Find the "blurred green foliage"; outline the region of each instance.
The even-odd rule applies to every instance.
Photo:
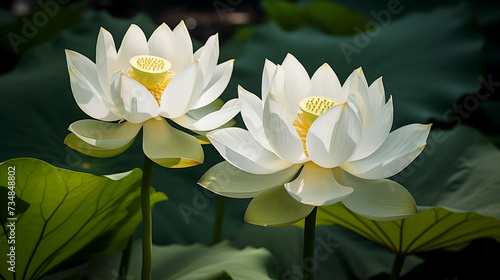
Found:
[[[21,55],[33,47],[49,41],[53,39],[63,30],[75,27],[81,23],[83,19],[82,15],[84,7],[84,2],[79,2],[67,5],[62,5],[54,0],[39,1],[29,13],[21,17],[12,19],[8,22],[4,22],[0,27],[0,34],[5,34],[5,36],[0,36],[0,48],[4,51],[17,55]]]
[[[369,21],[364,16],[344,6],[328,1],[313,1],[304,5],[300,6],[290,1],[282,0],[267,0],[262,3],[268,18],[278,23],[280,27],[286,30],[294,30],[303,26],[313,26],[329,34],[344,36],[351,35],[365,31],[364,28]],[[361,25],[363,29],[359,29]]]

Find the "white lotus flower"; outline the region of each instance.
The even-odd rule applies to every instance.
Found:
[[[99,33],[96,48],[96,63],[75,51],[65,50],[72,92],[80,108],[88,115],[96,120],[82,120],[72,123],[69,128],[72,133],[64,140],[67,145],[84,153],[99,157],[109,157],[120,153],[130,146],[141,128],[144,127],[143,140],[143,149],[146,156],[160,165],[168,167],[185,167],[203,163],[203,151],[198,140],[193,136],[172,127],[165,118],[169,119],[181,126],[201,134],[227,124],[239,111],[238,99],[229,100],[224,106],[217,99],[225,89],[230,79],[233,67],[233,59],[217,65],[219,53],[218,35],[211,36],[204,45],[193,54],[192,42],[184,22],[180,23],[173,31],[164,23],[157,28],[147,41],[142,29],[132,24],[123,38],[120,49],[116,52],[115,44],[111,34],[102,27]]]
[[[416,214],[416,204],[409,192],[398,183],[385,179],[399,172],[416,158],[425,147],[430,125],[411,124],[390,132],[393,120],[393,108],[392,97],[386,102],[381,77],[368,86],[361,68],[354,70],[342,87],[334,71],[326,64],[322,65],[310,79],[305,69],[295,57],[289,54],[281,66],[266,60],[262,80],[262,100],[239,86],[239,95],[242,117],[248,130],[237,128],[225,128],[206,134],[225,161],[211,168],[201,179],[199,184],[218,194],[235,198],[246,198],[255,197],[249,205],[245,218],[250,223],[269,226],[279,226],[292,224],[307,216],[315,206],[326,206],[342,201],[347,208],[361,215],[374,220],[393,220]]]

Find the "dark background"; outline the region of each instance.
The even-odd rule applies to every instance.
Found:
[[[112,15],[119,18],[128,18],[140,13],[144,13],[151,17],[156,24],[164,22],[171,26],[175,26],[180,20],[184,20],[189,28],[191,37],[203,43],[210,35],[218,32],[221,45],[235,34],[236,30],[266,21],[266,15],[259,1],[133,1],[129,0],[121,1],[108,0],[79,2],[71,1],[58,1],[62,8],[67,8],[66,19],[60,19],[63,24],[43,29],[44,36],[39,36],[25,45],[20,46],[19,52],[15,52],[5,38],[4,32],[22,24],[19,19],[34,12],[39,8],[34,0],[16,1],[1,1],[0,6],[1,11],[0,18],[1,33],[0,46],[1,57],[0,74],[7,72],[15,66],[18,60],[26,51],[39,44],[52,39],[62,30],[78,25],[78,18],[72,16],[72,10],[77,9],[90,10],[106,10]],[[485,239],[473,241],[471,246],[459,252],[451,252],[443,250],[432,251],[420,255],[428,261],[400,279],[487,279],[481,276],[492,275],[490,279],[499,279],[498,265],[500,261],[500,245],[494,241]],[[470,1],[471,6],[475,11],[478,27],[486,38],[486,44],[484,50],[484,73],[492,73],[492,80],[500,81],[500,18],[499,13],[500,1],[483,1]],[[473,126],[492,138],[498,147],[498,123],[480,110],[466,120],[466,124]],[[385,1],[344,1],[339,1],[355,10],[362,7],[361,12],[385,5]],[[398,16],[403,16],[408,13],[432,8],[436,3],[445,1],[420,1],[414,5],[413,10],[406,11]],[[450,128],[445,124],[435,123],[435,127]],[[497,92],[492,96],[492,100],[500,100]],[[388,279],[385,274],[372,279]],[[226,15],[222,21],[219,15],[222,10]],[[239,3],[231,7],[231,3]]]

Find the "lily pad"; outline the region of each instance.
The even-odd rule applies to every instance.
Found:
[[[4,265],[13,258],[4,253],[0,257],[2,262],[1,273],[5,279],[39,279],[45,274],[85,248],[86,254],[90,254],[89,249],[84,247],[104,237],[109,238],[107,243],[90,249],[92,254],[110,254],[122,251],[140,222],[140,183],[142,172],[137,169],[124,173],[111,175],[107,177],[93,175],[56,168],[41,160],[24,158],[5,161],[0,166],[0,178],[7,178],[8,170],[15,170],[15,193],[30,206],[24,212],[13,210],[13,215],[8,216],[17,220],[7,220],[7,225],[1,228],[0,247],[2,252],[14,252],[14,262],[8,266]],[[165,195],[151,189],[151,205],[166,199]],[[7,188],[7,182],[1,181],[1,188]],[[14,265],[15,272],[7,270]],[[16,240],[9,244],[7,240]]]
[[[497,200],[500,195],[500,177],[497,172],[500,167],[500,151],[482,135],[469,127],[460,126],[451,131],[431,131],[426,149],[414,163],[408,167],[395,178],[408,188],[420,206],[418,214],[401,220],[390,222],[377,222],[366,219],[352,212],[340,203],[318,209],[317,224],[328,225],[336,224],[348,228],[366,238],[399,254],[407,254],[433,250],[452,246],[480,238],[493,238],[500,243],[500,205]]]
[[[19,215],[25,212],[29,208],[29,203],[28,203],[20,198],[14,193],[10,193],[13,188],[9,189],[8,180],[7,182],[7,187],[0,187],[0,198],[2,199],[1,204],[7,206],[0,209],[0,224],[5,225],[9,218],[10,218],[14,215]],[[15,212],[10,209],[9,206],[13,206],[11,205],[15,205]]]
[[[265,249],[246,246],[239,250],[227,240],[211,247],[197,243],[190,245],[175,245],[163,246],[153,245],[152,280],[191,280],[198,279],[203,280],[250,279],[275,279],[275,260],[269,251]],[[121,254],[97,258],[86,264],[72,270],[62,271],[50,276],[47,280],[78,279],[118,279],[118,269],[120,262]],[[130,262],[130,266],[124,279],[139,279],[141,274],[141,266],[136,264],[140,264],[142,255],[140,240],[134,243]]]
[[[348,228],[373,242],[385,247],[396,253],[404,255],[413,253],[422,252],[453,246],[476,239],[488,237],[496,240],[500,243],[500,220],[492,217],[487,217],[474,212],[464,212],[437,207],[433,207],[425,210],[416,215],[404,219],[391,222],[378,222],[369,220],[358,215],[349,210],[340,203],[334,205],[320,208],[320,213],[318,213],[317,223],[320,225],[329,225],[336,224]]]

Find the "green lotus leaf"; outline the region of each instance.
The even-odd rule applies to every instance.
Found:
[[[275,279],[275,262],[273,256],[267,249],[248,247],[238,249],[227,240],[210,247],[198,243],[190,245],[181,245],[177,244],[165,246],[153,245],[152,280],[190,280],[194,279],[213,280],[240,279],[257,279],[262,280]],[[107,256],[95,259],[89,263],[74,269],[59,272],[51,276],[46,280],[79,279],[117,279],[121,253],[113,256]],[[125,275],[125,279],[139,279],[141,274],[141,266],[136,264],[140,264],[142,255],[141,250],[141,243],[138,239],[134,244],[131,256],[129,269]]]
[[[330,206],[319,208],[317,223],[321,225],[330,225],[335,224],[348,228],[373,242],[385,247],[396,253],[405,255],[413,253],[429,251],[456,245],[476,239],[488,237],[500,241],[500,220],[492,217],[487,217],[474,212],[464,212],[437,207],[426,209],[416,215],[400,220],[389,222],[378,222],[367,219],[354,213],[339,203]]]
[[[7,182],[6,187],[0,187],[0,191],[1,205],[6,205],[0,209],[0,224],[5,225],[9,218],[15,215],[19,215],[25,212],[28,208],[30,204],[20,199],[18,195],[12,193],[15,188],[8,185],[8,179]]]
[[[79,252],[77,259],[85,255],[111,254],[122,251],[133,234],[141,219],[140,210],[140,184],[142,173],[138,168],[125,173],[103,176],[98,176],[57,168],[41,160],[26,158],[8,160],[0,165],[0,178],[8,178],[8,171],[15,169],[15,194],[30,206],[23,211],[13,210],[15,215],[8,216],[18,220],[8,220],[5,226],[0,229],[0,248],[2,252],[14,252],[16,262],[5,266],[12,258],[6,254],[0,254],[2,276],[6,279],[38,279],[51,270]],[[164,194],[150,189],[151,205],[167,198]],[[0,188],[8,188],[8,183],[2,179]],[[7,269],[15,264],[15,274]],[[107,239],[103,244],[99,244],[99,239]],[[8,239],[16,242],[8,243]],[[91,248],[86,246],[97,245]]]

